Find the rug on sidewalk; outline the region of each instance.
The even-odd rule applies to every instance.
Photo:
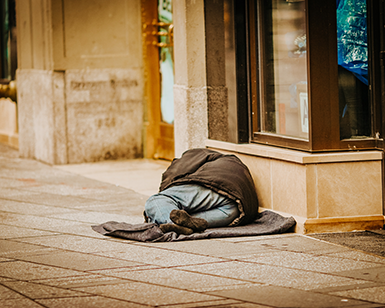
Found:
[[[132,240],[146,242],[165,242],[214,238],[234,237],[245,236],[252,236],[287,233],[295,226],[296,222],[293,217],[285,217],[271,211],[266,210],[266,211],[261,212],[259,218],[252,223],[247,225],[234,227],[212,228],[200,233],[194,233],[190,235],[177,235],[175,232],[163,233],[155,223],[131,224],[120,222],[111,221],[98,225],[92,226],[93,230],[107,236],[117,237]]]

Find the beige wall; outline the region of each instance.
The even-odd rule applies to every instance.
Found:
[[[131,158],[142,156],[143,96],[143,85],[140,0],[89,1],[85,0],[50,0],[17,0],[18,55],[19,65],[17,75],[20,136],[20,156],[36,158],[53,164],[74,163],[124,157]]]
[[[297,233],[331,232],[376,229],[382,228],[384,222],[383,211],[383,196],[382,165],[383,153],[379,151],[328,153],[318,153],[314,154],[262,145],[252,144],[235,144],[208,140],[206,143],[209,147],[227,154],[234,153],[248,166],[255,183],[260,208],[273,210],[286,215],[294,216],[297,221]]]

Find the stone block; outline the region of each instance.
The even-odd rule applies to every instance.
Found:
[[[175,154],[177,158],[185,151],[192,148],[203,147],[208,136],[207,95],[207,88],[203,87],[195,88],[177,85],[174,85],[174,107],[175,121],[174,125],[175,139]]]
[[[382,194],[381,196],[382,186],[381,161],[367,161],[363,162],[352,162],[328,164],[317,164],[317,182],[319,218],[334,217],[346,217],[381,214],[382,210]]]
[[[143,124],[142,97],[142,77],[139,69],[96,69],[92,70],[71,70],[63,72],[36,70],[22,70],[18,71],[20,138],[20,153],[22,157],[34,158],[52,164],[76,163],[123,158],[137,158],[142,156],[142,128]]]

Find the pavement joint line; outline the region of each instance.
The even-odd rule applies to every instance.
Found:
[[[127,278],[121,278],[122,280],[126,280],[130,282],[133,282],[142,284],[146,284],[154,286],[159,286],[157,287],[172,289],[176,290],[189,292],[199,294],[206,294],[207,296],[207,292],[202,292],[190,289],[184,288],[180,288],[172,286],[167,286],[163,284],[149,282],[145,282],[137,280],[135,280]],[[215,296],[227,299],[231,299],[235,300],[232,298],[226,297],[222,295],[215,295]],[[252,282],[252,284],[258,285],[262,285],[260,283]],[[229,279],[230,278],[220,276],[221,278],[225,278]],[[116,283],[119,284],[123,284],[126,282],[121,282],[123,283]],[[77,288],[70,289],[72,290],[74,289],[76,290]],[[249,281],[244,281],[247,282]],[[82,287],[77,287],[80,288]]]
[[[146,282],[141,281],[127,278],[114,276],[103,274],[98,273],[97,276],[98,275],[111,278],[116,278],[124,281],[120,282],[114,283],[106,283],[101,285],[111,285],[124,284],[128,282],[133,282],[143,284],[147,284],[157,286],[164,288],[175,289],[177,290],[190,292],[200,294],[204,294],[207,292],[202,292],[193,290],[186,288],[179,288],[171,286],[166,286],[158,283]],[[57,288],[69,290],[74,290],[91,295],[99,296],[103,296],[105,295],[100,294],[90,293],[90,292],[78,290],[78,288],[88,288],[83,286],[75,287],[67,287],[69,288],[54,286]],[[46,286],[51,286],[52,288],[52,285],[45,284],[41,282],[39,283],[38,280],[21,280],[19,279],[15,281],[21,281],[25,282],[30,283],[40,284]],[[219,277],[234,280],[238,280],[236,279],[224,277],[219,276]],[[250,284],[261,285],[261,283],[254,282]],[[62,298],[67,298],[72,296],[64,296],[66,297],[61,297]],[[242,280],[240,281],[246,282],[250,283],[247,281]],[[70,277],[78,277],[76,276],[67,276]],[[205,274],[199,273],[202,275],[207,275]],[[50,280],[54,279],[56,278],[50,278]],[[215,296],[221,297],[223,297],[219,295]],[[63,278],[65,277],[61,277],[59,278]],[[59,298],[59,297],[55,297],[55,298]],[[133,303],[137,303],[139,302],[135,302]],[[39,279],[42,280],[44,279]],[[41,299],[43,298],[38,298]]]
[[[370,283],[356,285],[358,284],[350,285],[348,285],[335,287],[321,288],[315,289],[311,289],[312,292],[317,292],[326,293],[343,291],[347,290],[372,288],[372,287],[385,286],[385,283],[375,282],[368,282]]]
[[[11,288],[5,285],[1,282],[0,281],[0,285],[20,295],[36,303],[37,304],[41,305],[43,307],[50,308],[48,307],[47,307],[39,303],[38,303],[32,298],[26,295],[19,292],[18,291]]]
[[[334,297],[338,297],[342,299],[347,299],[352,300],[359,301],[366,304],[366,303],[373,304],[378,304],[378,303],[370,301],[361,300],[361,299],[352,298],[344,296],[333,294],[324,293],[316,292],[313,290],[306,290],[290,287],[282,286],[278,286],[279,288],[287,289],[296,291],[301,290],[299,291],[305,292],[310,294],[315,293],[323,295],[329,295]],[[260,287],[266,286],[277,287],[277,286],[278,285],[267,284],[265,284]],[[358,308],[362,306],[360,305],[356,305],[354,306]],[[208,294],[212,293],[209,291],[205,293]],[[256,304],[253,302],[249,302],[254,304]],[[297,308],[295,307],[289,307],[292,308]],[[232,298],[227,298],[230,299],[234,299]],[[270,306],[273,307],[277,307],[275,306]],[[219,295],[214,295],[217,296]]]
[[[320,274],[333,276],[347,278],[349,278],[345,276],[340,276],[338,273],[340,272],[322,272],[310,270],[303,269],[290,267],[281,265],[277,265],[262,263],[255,262],[247,260],[243,260],[242,262],[254,264],[264,265],[273,267],[280,267],[288,269],[301,271],[315,273]],[[357,280],[363,280],[373,282],[372,280],[368,280],[363,278],[359,278],[349,277],[350,279]],[[373,267],[369,269],[381,268],[385,268],[385,265],[381,266],[375,267]],[[364,270],[369,268],[363,268],[361,269],[354,269],[357,270]],[[341,271],[341,273],[345,272],[346,271]],[[237,260],[233,260],[238,262],[240,262]]]
[[[321,256],[326,256],[334,258],[343,259],[347,259],[356,261],[361,262],[374,263],[381,264],[385,266],[385,264],[384,262],[372,261],[362,260],[355,258],[346,257],[334,256],[327,256],[336,252],[326,252],[328,253],[321,254],[311,253],[307,253],[314,256],[318,256],[323,257]],[[356,250],[352,248],[348,248],[351,250],[361,253],[369,255],[383,259],[385,259],[385,257],[367,252],[360,250]]]

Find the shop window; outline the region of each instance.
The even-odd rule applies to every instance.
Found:
[[[301,138],[308,139],[309,123],[308,118],[308,114],[306,46],[306,24],[305,1],[292,2],[279,0],[265,1],[262,7],[264,19],[264,30],[263,41],[261,42],[263,62],[263,82],[261,106],[261,131],[264,132]]]
[[[249,0],[246,8],[248,36],[248,73],[250,117],[250,141],[309,151],[331,151],[347,149],[369,149],[376,148],[382,132],[381,80],[379,70],[380,65],[379,34],[379,2],[371,0],[327,0],[321,1],[299,0]]]

